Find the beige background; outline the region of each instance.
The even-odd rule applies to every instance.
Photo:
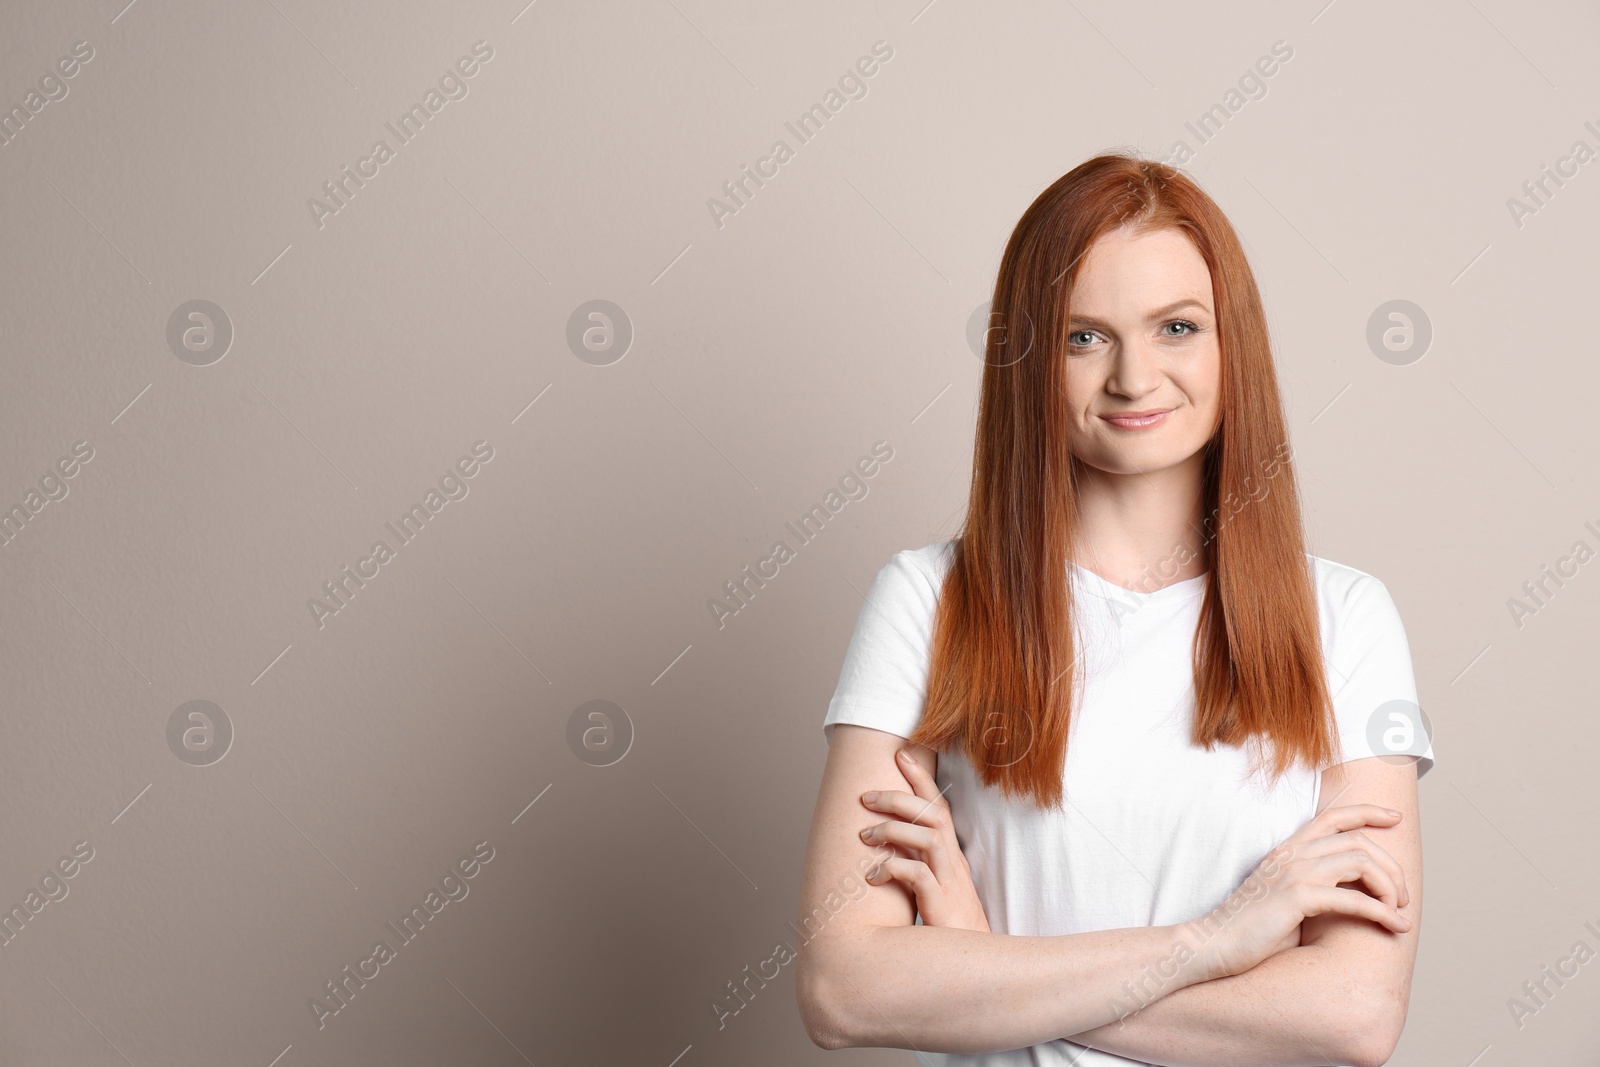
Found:
[[[1588,562],[1519,627],[1507,602],[1582,542],[1600,549],[1593,413],[1600,163],[1590,162],[1518,225],[1506,202],[1581,139],[1599,149],[1594,6],[1580,3],[1124,3],[564,3],[110,2],[6,4],[0,16],[0,107],[17,105],[80,39],[95,55],[0,153],[4,215],[0,507],[17,505],[79,440],[94,456],[0,553],[4,701],[0,905],[17,908],[80,840],[94,855],[0,952],[0,1062],[7,1064],[749,1064],[910,1062],[906,1051],[821,1052],[796,1016],[791,965],[719,1031],[713,1004],[792,933],[803,848],[825,751],[820,725],[867,582],[892,552],[953,534],[964,503],[980,365],[964,338],[1017,216],[1056,176],[1110,146],[1196,150],[1187,167],[1237,224],[1265,291],[1315,552],[1382,577],[1405,617],[1439,765],[1423,783],[1427,908],[1401,1065],[1600,1063],[1600,963],[1588,963],[1518,1028],[1506,1002],[1600,929],[1600,861],[1594,849],[1599,562]],[[324,1027],[307,1005],[482,840],[495,858]],[[708,605],[881,439],[894,458],[720,630]],[[1432,346],[1405,366],[1378,359],[1365,340],[1373,310],[1395,298],[1417,303],[1433,326]],[[194,367],[167,344],[168,318],[197,298],[220,305],[236,333],[223,359]],[[567,345],[568,317],[594,298],[620,306],[636,335],[621,360],[592,366]],[[568,720],[591,699],[619,705],[635,736],[621,761],[595,768],[568,746]],[[222,760],[194,767],[168,746],[168,719],[197,698],[220,706],[235,734]],[[809,144],[784,130],[880,39],[895,53]],[[385,530],[480,440],[495,452],[410,545]],[[481,39],[495,52],[409,144],[385,131]],[[795,156],[720,229],[706,203],[781,137]],[[1203,146],[1188,128],[1281,40],[1294,52]],[[320,229],[306,203],[382,137],[396,155]],[[382,538],[396,555],[320,629],[306,603]]]

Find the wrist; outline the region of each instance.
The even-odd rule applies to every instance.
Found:
[[[1185,985],[1202,983],[1234,975],[1237,971],[1230,964],[1224,949],[1224,940],[1210,914],[1199,919],[1172,925],[1166,928],[1172,946],[1171,954],[1181,961],[1180,979]]]

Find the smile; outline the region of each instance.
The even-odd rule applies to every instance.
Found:
[[[1156,426],[1162,423],[1170,415],[1171,409],[1151,412],[1101,416],[1105,421],[1121,429],[1130,430],[1142,429]]]

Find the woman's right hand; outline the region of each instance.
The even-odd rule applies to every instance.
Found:
[[[1211,979],[1244,972],[1280,950],[1298,945],[1300,925],[1308,917],[1330,912],[1365,917],[1399,934],[1410,930],[1412,923],[1397,910],[1410,902],[1402,869],[1392,856],[1360,831],[1363,826],[1393,827],[1402,816],[1375,804],[1356,804],[1327,807],[1268,854],[1238,889],[1210,913],[1181,927],[1199,946],[1198,955]],[[1359,883],[1366,888],[1340,888],[1341,883]]]

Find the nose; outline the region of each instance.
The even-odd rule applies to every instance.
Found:
[[[1107,390],[1123,397],[1136,398],[1147,395],[1159,386],[1162,374],[1155,346],[1141,341],[1119,343],[1114,351],[1111,369],[1107,381]]]

